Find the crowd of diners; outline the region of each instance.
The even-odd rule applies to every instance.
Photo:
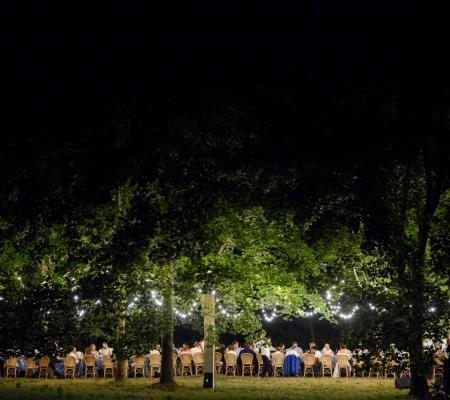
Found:
[[[319,376],[324,375],[324,364],[328,366],[330,376],[340,376],[342,365],[337,362],[344,360],[348,375],[352,375],[354,371],[355,357],[356,353],[352,353],[342,342],[334,352],[328,343],[320,349],[312,341],[304,351],[295,340],[289,348],[282,343],[272,346],[271,337],[267,336],[261,341],[254,343],[247,343],[241,346],[236,339],[227,348],[223,343],[215,347],[215,354],[216,372],[228,375],[239,375],[246,371],[243,365],[243,355],[248,354],[246,360],[251,359],[252,365],[249,375],[265,377],[278,375],[291,376],[304,376],[307,369],[310,376]],[[66,357],[55,357],[49,361],[48,367],[45,376],[61,378],[66,377],[65,369],[68,357],[74,360],[74,366],[73,377],[87,377],[85,359],[89,356],[94,359],[95,376],[100,377],[105,375],[105,362],[115,366],[114,349],[109,346],[107,341],[103,341],[99,350],[95,343],[86,348],[84,353],[73,347]],[[204,340],[199,340],[194,342],[192,346],[187,341],[179,348],[173,347],[174,370],[177,375],[203,373],[204,367],[201,362],[204,351]],[[161,344],[154,344],[146,356],[142,357],[131,357],[128,361],[128,377],[137,377],[136,368],[138,362],[143,362],[139,371],[141,376],[158,376],[160,371],[161,353]],[[11,366],[15,366],[15,376],[19,377],[24,376],[30,377],[41,376],[40,368],[42,361],[36,350],[36,357],[26,359],[25,357],[4,357],[2,376],[13,376]],[[436,364],[448,357],[447,349],[450,349],[450,337],[442,343],[434,346],[434,357]],[[389,350],[392,353],[402,353],[392,344]],[[381,363],[386,356],[385,352],[381,351],[378,358]],[[190,368],[186,368],[186,360],[192,364]],[[282,359],[282,369],[279,363]],[[357,352],[361,356],[361,349]]]

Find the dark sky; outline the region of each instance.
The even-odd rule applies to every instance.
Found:
[[[178,7],[163,14],[137,6],[124,5],[95,10],[91,8],[54,8],[35,5],[33,9],[12,10],[4,15],[3,57],[6,68],[3,77],[3,95],[7,105],[4,110],[13,130],[30,129],[34,132],[53,130],[76,130],[105,123],[112,102],[131,98],[148,102],[159,101],[170,93],[193,99],[206,91],[226,89],[238,97],[251,98],[258,95],[261,88],[302,92],[305,87],[324,103],[339,94],[365,84],[385,84],[409,75],[428,60],[421,51],[429,48],[424,37],[417,32],[414,18],[408,18],[417,11],[397,1],[394,5],[381,2],[340,2],[310,1],[240,9],[223,6]]]

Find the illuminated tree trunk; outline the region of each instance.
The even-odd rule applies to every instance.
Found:
[[[162,356],[161,365],[160,384],[175,384],[173,361],[173,333],[174,329],[173,318],[173,301],[174,279],[174,266],[171,262],[168,269],[167,284],[166,284],[163,292],[162,325]]]
[[[125,346],[126,325],[126,295],[125,282],[126,278],[123,273],[119,273],[117,278],[118,282],[118,292],[120,300],[119,303],[117,326],[117,345],[123,347]],[[123,355],[123,348],[118,351],[117,363],[116,382],[124,381],[127,379],[128,367],[128,360]],[[120,222],[120,216],[122,204],[122,190],[120,187],[117,192],[116,205],[116,226],[118,229]]]
[[[117,337],[119,345],[123,345],[125,337],[126,317],[126,309],[122,307],[121,312],[120,310],[117,328]],[[128,363],[127,359],[123,357],[119,357],[117,361],[117,366],[116,381],[124,381],[127,379],[128,369]]]
[[[204,329],[205,353],[205,359],[204,386],[206,388],[210,388],[214,389],[215,377],[215,313],[215,299],[213,294],[203,294]]]

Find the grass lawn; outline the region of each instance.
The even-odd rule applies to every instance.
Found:
[[[324,378],[270,378],[266,379],[256,378],[225,377],[219,376],[216,380],[216,388],[214,392],[201,388],[202,382],[202,377],[177,377],[177,387],[172,391],[164,391],[155,387],[156,379],[129,379],[124,385],[117,385],[112,380],[94,379],[57,380],[31,379],[0,379],[0,400],[18,399],[22,400],[65,399],[77,399],[81,400],[92,399],[147,399],[175,400],[182,399],[220,399],[224,400],[243,399],[300,399],[304,400],[323,399],[329,400],[342,399],[348,400],[369,399],[408,399],[408,390],[395,390],[393,379],[357,378],[344,378],[340,379]]]

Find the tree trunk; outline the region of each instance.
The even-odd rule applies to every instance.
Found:
[[[427,368],[425,356],[423,349],[423,343],[425,327],[425,320],[424,316],[425,310],[425,269],[426,251],[429,239],[432,223],[433,216],[437,208],[441,194],[441,184],[440,179],[435,180],[434,175],[441,175],[439,174],[433,174],[431,142],[427,141],[424,151],[425,182],[426,188],[425,205],[420,219],[419,226],[418,244],[416,252],[413,256],[411,264],[412,275],[408,286],[410,294],[409,296],[412,307],[409,317],[409,348],[411,360],[411,380],[410,395],[415,398],[422,399],[428,398]]]
[[[167,284],[163,292],[162,325],[163,330],[162,337],[162,356],[161,365],[160,384],[168,385],[175,384],[173,362],[173,333],[174,329],[173,318],[173,298],[174,276],[174,268],[172,263],[170,263],[169,267]]]
[[[126,358],[118,357],[117,363],[116,382],[123,382],[127,379],[128,371],[128,362]],[[124,342],[125,333],[126,319],[125,310],[122,306],[122,310],[119,313],[118,323],[117,328],[117,335],[118,343],[122,346]]]
[[[423,315],[425,306],[424,297],[424,275],[422,269],[421,273],[416,273],[416,281],[409,296],[412,305],[409,317],[409,332],[408,345],[410,354],[411,372],[411,380],[410,395],[419,399],[425,399],[428,393],[427,372],[426,362],[423,347],[424,318]]]

